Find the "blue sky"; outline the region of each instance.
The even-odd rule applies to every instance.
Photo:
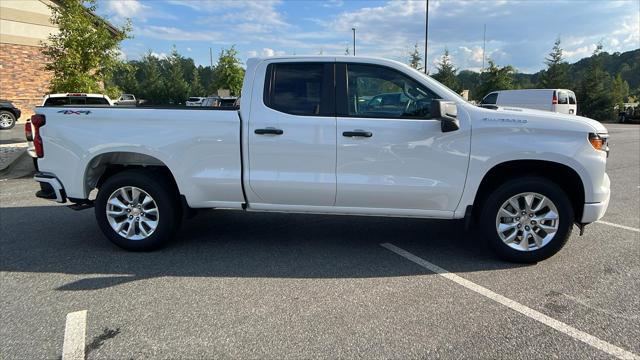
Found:
[[[294,1],[262,0],[98,0],[98,13],[115,24],[121,24],[125,18],[131,18],[134,38],[124,41],[122,49],[127,59],[136,59],[150,50],[159,56],[168,54],[174,44],[183,55],[193,58],[197,64],[208,65],[210,47],[214,50],[214,60],[219,50],[235,44],[243,61],[250,57],[297,54],[344,54],[347,47],[351,50],[352,36],[351,28],[356,27],[356,55],[380,56],[406,62],[416,42],[423,53],[425,1],[298,0]],[[530,0],[526,1],[494,0],[431,0],[429,19],[429,65],[431,70],[446,46],[458,68],[478,70],[482,64],[482,40],[483,24],[487,26],[486,55],[501,65],[512,64],[521,72],[534,72],[544,67],[543,61],[557,37],[561,38],[567,60],[572,62],[591,54],[599,41],[609,53],[640,48],[640,0],[613,1],[581,0],[563,1]]]

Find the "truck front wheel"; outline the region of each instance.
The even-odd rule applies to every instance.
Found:
[[[129,170],[117,174],[106,180],[100,188],[95,201],[95,216],[102,231],[108,239],[118,246],[129,250],[140,251],[154,250],[165,244],[174,234],[179,222],[179,205],[174,188],[163,176],[148,171],[136,170]]]
[[[520,177],[508,181],[491,193],[484,203],[481,216],[481,228],[490,247],[502,258],[509,261],[530,263],[543,260],[557,253],[565,244],[570,236],[574,218],[574,213],[570,200],[562,189],[555,183],[546,179],[537,177]]]

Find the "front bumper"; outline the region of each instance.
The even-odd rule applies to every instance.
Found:
[[[42,189],[36,192],[36,197],[55,201],[59,203],[65,203],[67,199],[66,194],[64,188],[58,179],[54,175],[43,173],[35,173],[34,180],[40,183],[41,188]]]
[[[584,204],[582,220],[581,221],[582,224],[587,224],[595,222],[603,217],[608,207],[610,199],[610,179],[606,173],[602,188],[600,189],[604,189],[604,194],[605,198],[604,201],[593,203],[586,203]]]

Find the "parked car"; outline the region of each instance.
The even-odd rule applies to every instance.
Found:
[[[5,130],[12,129],[21,115],[21,110],[14,106],[12,102],[8,100],[0,99],[0,130]]]
[[[209,96],[211,97],[206,97],[202,102],[202,107],[219,107],[220,101],[220,97],[216,96]]]
[[[577,102],[576,97],[573,91],[565,89],[523,89],[521,90],[507,90],[497,91],[490,93],[483,98],[481,105],[490,106],[513,107],[533,109],[555,112],[566,114],[577,114]]]
[[[185,105],[189,107],[194,106],[203,106],[203,101],[207,98],[203,97],[189,97],[185,103]]]
[[[229,96],[227,97],[220,97],[219,100],[219,105],[217,106],[224,107],[231,107],[238,106],[239,104],[239,97],[233,96]]]
[[[143,99],[138,99],[132,94],[121,94],[121,95],[114,103],[114,105],[119,106],[136,106],[143,105],[147,101]]]
[[[71,106],[65,111],[40,106],[32,118],[39,171],[34,178],[45,188],[36,194],[40,198],[76,203],[76,208],[95,206],[96,221],[107,238],[119,246],[133,250],[150,250],[162,246],[175,234],[182,217],[192,209],[211,208],[239,210],[455,219],[464,219],[465,226],[477,228],[475,240],[485,239],[496,253],[510,261],[533,262],[547,258],[561,249],[569,238],[575,222],[581,229],[604,216],[610,198],[610,182],[606,172],[608,130],[600,123],[584,117],[524,109],[491,109],[474,106],[435,80],[399,62],[368,57],[342,56],[334,57],[274,57],[248,60],[240,108],[166,109]],[[381,111],[360,106],[359,96],[374,97],[389,92],[402,93],[403,101]],[[98,189],[95,199],[88,197],[94,188]],[[428,238],[429,234],[415,233],[416,237]]]
[[[626,103],[622,109],[618,110],[618,122],[623,123],[630,122],[628,123],[637,122],[640,118],[640,106],[638,106],[638,103]]]
[[[107,95],[86,93],[58,93],[46,95],[41,106],[46,107],[54,106],[77,105],[105,105],[112,106],[113,104],[111,100]]]

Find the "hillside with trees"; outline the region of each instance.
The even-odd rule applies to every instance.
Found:
[[[491,91],[514,89],[541,88],[567,88],[574,91],[578,99],[578,113],[599,120],[609,120],[615,117],[614,106],[620,108],[624,102],[637,101],[640,96],[640,49],[619,53],[610,54],[602,51],[602,46],[598,46],[592,55],[572,64],[565,61],[560,39],[557,39],[545,60],[546,69],[533,74],[518,73],[512,65],[498,66],[492,59],[488,59],[489,66],[481,73],[467,70],[457,72],[447,49],[440,59],[433,77],[456,91],[466,89],[470,91],[470,99],[478,101]]]

